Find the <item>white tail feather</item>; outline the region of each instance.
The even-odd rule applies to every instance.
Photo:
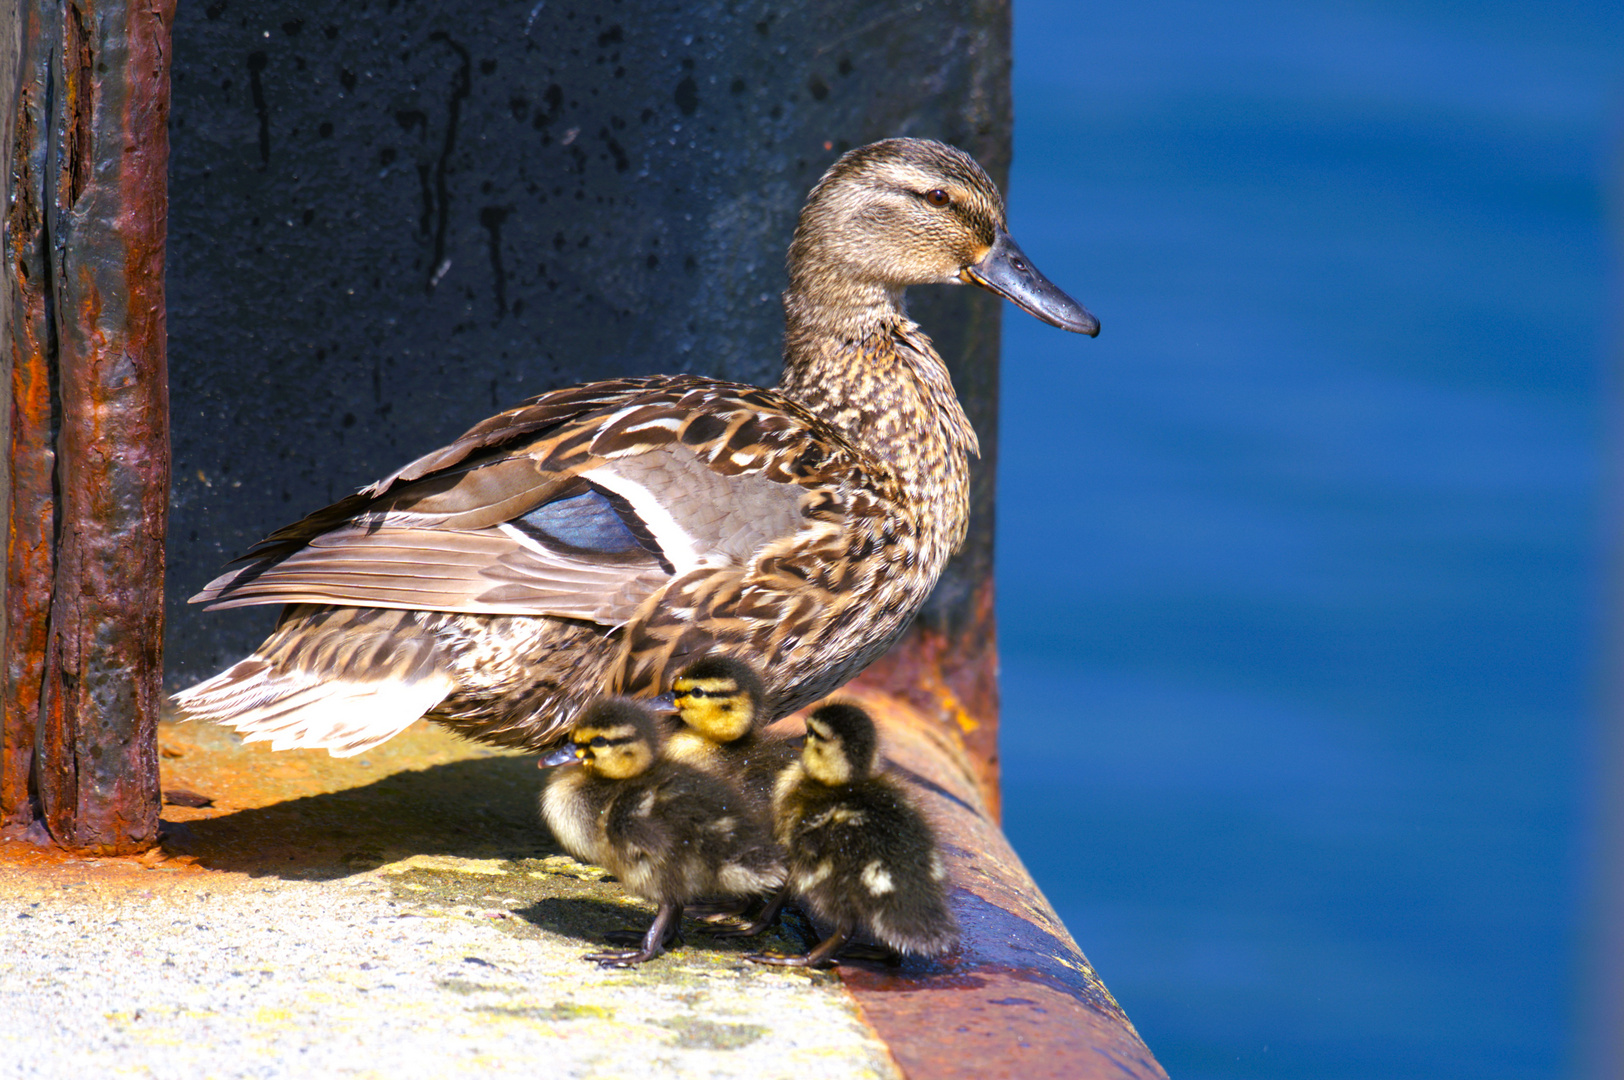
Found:
[[[447,673],[431,671],[418,678],[396,681],[352,682],[335,679],[322,680],[315,674],[277,672],[256,655],[174,697],[174,704],[186,717],[213,721],[233,727],[244,735],[244,743],[270,740],[274,751],[296,748],[326,749],[334,757],[350,757],[372,748],[400,733],[446,697],[456,685]]]

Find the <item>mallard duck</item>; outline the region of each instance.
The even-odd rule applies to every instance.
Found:
[[[816,918],[833,925],[831,934],[804,956],[753,953],[747,958],[761,963],[813,967],[831,961],[859,930],[899,953],[934,957],[954,948],[959,932],[944,895],[945,869],[933,831],[900,784],[877,769],[877,736],[872,718],[856,705],[836,703],[821,707],[808,718],[804,755],[781,774],[774,795],[774,833],[788,854],[788,870],[783,891],[745,934],[769,925],[786,895],[792,895]]]
[[[213,609],[285,603],[278,627],[252,656],[174,698],[182,715],[223,722],[276,748],[325,747],[337,757],[362,752],[425,716],[474,739],[536,751],[557,742],[583,704],[604,693],[649,698],[692,658],[716,651],[752,656],[767,673],[762,712],[770,721],[826,695],[876,660],[906,628],[967,533],[969,464],[978,444],[941,359],[901,305],[907,285],[973,282],[1065,330],[1096,335],[1097,320],[1039,274],[1008,235],[1000,192],[968,154],[934,141],[892,138],[845,153],[811,190],[789,250],[783,379],[773,390],[689,375],[617,379],[547,393],[478,424],[457,440],[353,495],[273,534],[191,600]]]
[[[780,773],[798,756],[799,748],[787,740],[761,733],[765,684],[753,665],[731,657],[711,654],[687,666],[673,680],[670,702],[682,725],[667,738],[665,756],[724,777],[737,784],[752,807],[763,816],[770,812],[773,787]]]
[[[661,757],[662,734],[657,718],[645,707],[629,700],[609,698],[591,704],[575,723],[570,743],[541,760],[544,766],[581,765],[551,777],[541,796],[541,816],[561,845],[575,857],[609,870],[629,892],[659,904],[658,913],[638,948],[589,954],[585,958],[610,966],[633,966],[657,956],[676,939],[684,905],[701,896],[751,897],[775,891],[784,879],[783,859],[764,822],[748,812],[736,787],[721,778]]]

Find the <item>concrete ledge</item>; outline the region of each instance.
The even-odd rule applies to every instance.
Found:
[[[773,972],[739,960],[736,952],[692,946],[634,973],[603,971],[578,959],[599,932],[648,918],[569,860],[480,861],[443,856],[414,859],[353,877],[314,882],[230,874],[179,874],[81,863],[0,873],[0,1005],[14,1020],[0,1034],[0,1074],[9,1077],[160,1076],[548,1076],[895,1077],[897,1067],[833,976]]]
[[[940,726],[894,697],[857,693],[883,726],[887,756],[912,782],[943,833],[965,944],[948,962],[843,966],[837,975],[757,968],[738,955],[760,945],[713,941],[690,921],[687,945],[632,972],[604,971],[579,959],[611,929],[646,926],[653,910],[556,848],[537,821],[535,758],[495,752],[422,725],[355,760],[241,745],[223,728],[165,723],[159,730],[164,789],[171,799],[210,806],[165,805],[165,846],[140,858],[78,859],[16,840],[0,842],[0,1007],[19,1021],[0,1029],[0,1077],[367,1075],[398,1077],[479,1075],[829,1077],[1165,1077],[1017,859],[981,802],[971,760]],[[792,919],[766,947],[800,950],[805,926]]]
[[[835,975],[762,968],[738,958],[747,945],[717,947],[690,929],[687,946],[632,972],[604,971],[579,959],[608,929],[645,926],[653,911],[553,847],[534,818],[535,759],[498,755],[424,728],[355,763],[236,745],[218,728],[164,726],[165,790],[187,790],[219,800],[209,808],[165,807],[172,838],[148,859],[75,859],[17,841],[0,842],[0,1009],[18,1021],[0,1027],[0,1076],[77,1079],[87,1076],[534,1076],[897,1077],[897,1067]],[[800,948],[791,928],[769,947]]]

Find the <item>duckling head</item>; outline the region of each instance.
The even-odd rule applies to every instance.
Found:
[[[620,699],[602,699],[589,706],[575,723],[569,744],[544,760],[543,764],[566,764],[572,759],[587,770],[610,779],[625,779],[642,774],[653,764],[659,752],[661,736],[656,719],[648,710],[631,701]]]
[[[1007,298],[1027,312],[1060,328],[1095,336],[1100,327],[1093,315],[1040,274],[1007,233],[1005,205],[995,184],[969,154],[941,143],[924,139],[893,138],[856,148],[839,159],[814,187],[802,212],[789,253],[790,290],[784,299],[791,323],[816,311],[875,307],[884,296],[893,306],[905,286],[934,283],[972,283]]]
[[[710,655],[684,668],[672,683],[673,703],[683,722],[713,742],[726,743],[743,737],[753,728],[760,713],[765,691],[761,677],[751,664],[723,655]]]
[[[848,703],[832,703],[815,710],[807,720],[806,742],[803,752],[803,767],[813,779],[830,786],[840,786],[872,775],[877,755],[877,737],[874,722],[862,708]]]

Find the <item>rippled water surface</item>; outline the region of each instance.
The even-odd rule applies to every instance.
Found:
[[[1163,1063],[1177,1078],[1558,1078],[1574,1068],[1586,785],[1599,602],[1599,492],[1604,362],[1616,337],[1607,207],[1609,148],[1624,122],[1624,5],[1074,3],[1018,0],[1013,231],[1036,263],[1101,316],[1097,342],[1068,336],[1010,311],[1006,326],[998,569],[1004,668],[1008,828],[1033,871]]]

